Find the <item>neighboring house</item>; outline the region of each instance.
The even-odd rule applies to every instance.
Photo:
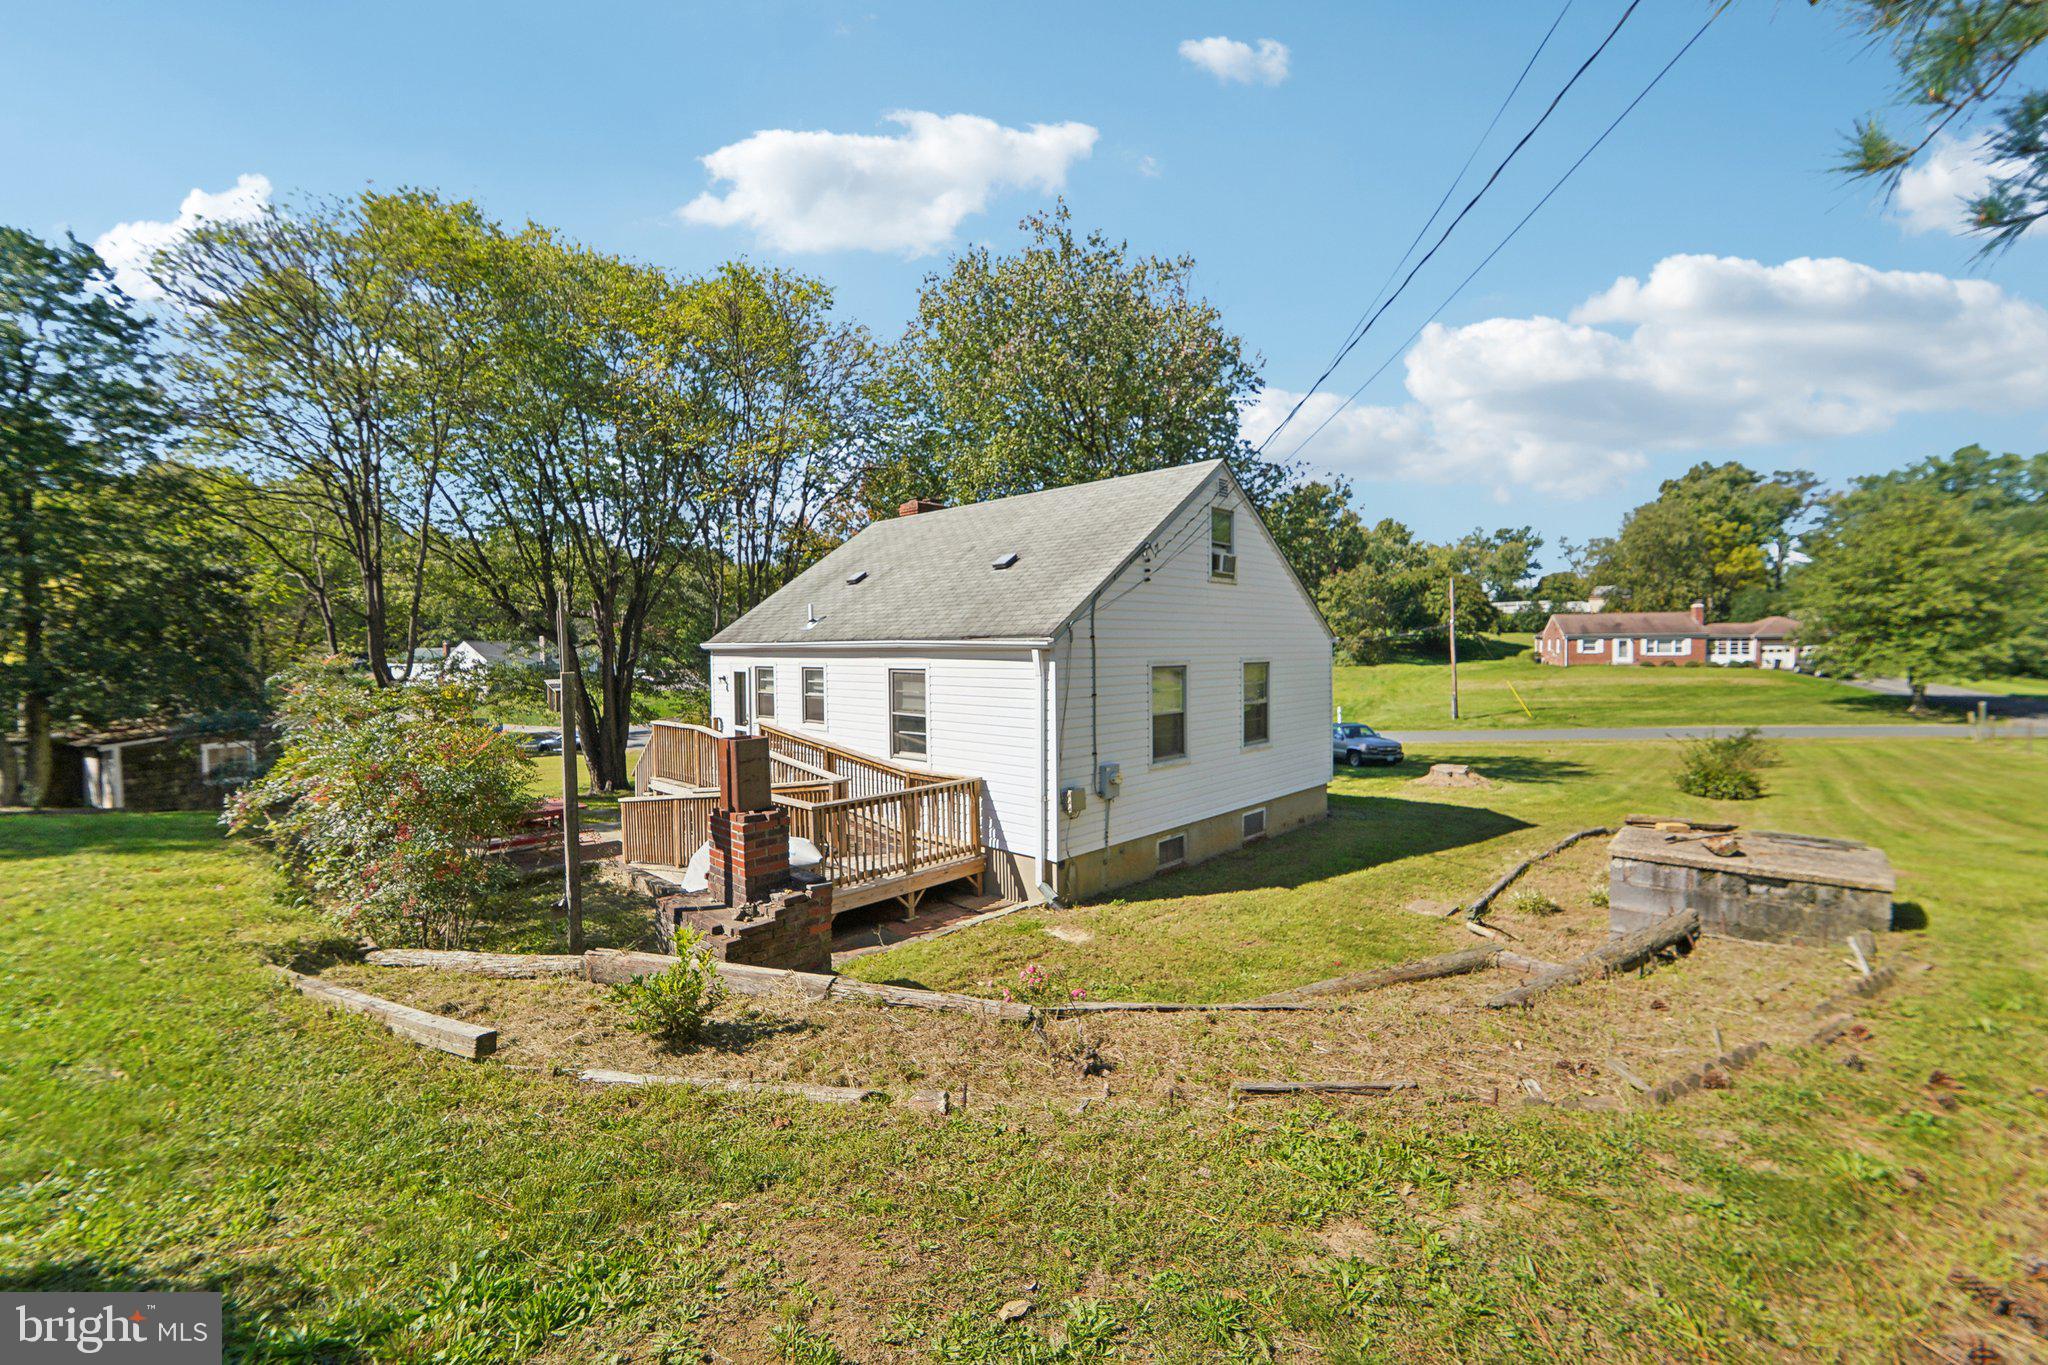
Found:
[[[438,646],[417,648],[414,652],[411,682],[426,682],[494,667],[549,668],[555,661],[543,644],[463,639]]]
[[[135,723],[93,733],[64,735],[55,738],[52,791],[46,804],[87,806],[95,809],[153,811],[219,808],[228,792],[251,779],[267,765],[271,747],[271,733],[253,724],[185,724]]]
[[[1552,615],[1534,642],[1538,662],[1559,666],[1702,664],[1796,670],[1801,660],[1797,619],[1776,615],[1752,622],[1706,623],[1703,603],[1694,603],[1689,612],[1585,613]]]
[[[915,768],[981,778],[991,892],[1031,899],[1041,884],[1075,897],[1219,853],[1325,815],[1332,677],[1330,631],[1224,462],[1211,461],[949,509],[921,500],[868,527],[709,641],[712,727],[730,733],[763,721]]]

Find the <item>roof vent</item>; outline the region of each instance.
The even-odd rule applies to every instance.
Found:
[[[868,572],[865,570],[860,570],[847,577],[845,581],[848,586],[857,585],[868,577]]]
[[[807,620],[802,629],[808,631],[814,629],[820,619],[815,611],[815,604],[807,604]]]
[[[1013,551],[997,557],[992,563],[992,568],[996,570],[1005,570],[1015,565],[1019,559],[1019,555]]]

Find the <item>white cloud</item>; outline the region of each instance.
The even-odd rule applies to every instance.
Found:
[[[1874,268],[1838,258],[1793,260],[1773,267],[1738,258],[1679,254],[1660,261],[1645,281],[1625,276],[1562,319],[1498,317],[1462,327],[1429,326],[1406,357],[1406,403],[1348,408],[1305,453],[1355,476],[1543,488],[1562,493],[1588,492],[1655,458],[1870,433],[1916,412],[2026,410],[2048,402],[2048,311],[1984,281]],[[1256,442],[1273,429],[1297,395],[1272,390],[1244,414],[1245,435]],[[1275,444],[1286,452],[1336,407],[1337,397],[1318,394]]]
[[[113,270],[116,285],[135,299],[155,300],[164,295],[146,271],[154,255],[192,231],[202,221],[227,222],[244,221],[260,216],[270,204],[272,183],[261,174],[242,174],[231,188],[212,194],[195,187],[184,197],[175,220],[142,220],[120,223],[98,237],[94,248]]]
[[[1183,59],[1207,71],[1222,83],[1263,84],[1276,87],[1289,76],[1290,51],[1286,45],[1270,38],[1258,40],[1257,46],[1221,35],[1204,38],[1183,40],[1177,48]]]
[[[886,117],[905,131],[894,136],[766,129],[701,158],[713,181],[729,186],[722,194],[706,191],[676,212],[687,223],[723,227],[747,225],[772,247],[789,251],[874,250],[920,255],[945,247],[964,218],[984,211],[996,190],[1023,187],[1050,193],[1062,189],[1070,165],[1089,156],[1099,135],[1092,125],[1070,122],[1016,129],[973,115],[896,111]]]
[[[1940,136],[1924,155],[1902,173],[1893,196],[1892,215],[1910,234],[1943,233],[1963,236],[1972,230],[1967,203],[1985,193],[1992,179],[2021,173],[2025,165],[2015,160],[1995,160],[1989,155],[1985,133],[1965,139]],[[2048,219],[2030,226],[2024,236],[2048,231]]]

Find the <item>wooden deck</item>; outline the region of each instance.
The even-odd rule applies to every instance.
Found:
[[[764,723],[757,730],[770,741],[772,795],[788,816],[791,835],[811,841],[824,857],[819,872],[833,882],[835,914],[893,899],[912,912],[927,889],[968,878],[979,892],[985,861],[980,780],[918,772]],[[716,803],[716,733],[677,721],[656,721],[638,770],[639,795],[620,799],[624,860],[640,866],[681,868],[708,839],[711,815]]]

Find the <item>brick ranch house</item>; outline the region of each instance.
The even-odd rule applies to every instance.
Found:
[[[1711,664],[1715,666],[1797,669],[1802,651],[1796,640],[1800,622],[1787,616],[1773,616],[1750,622],[1706,623],[1704,604],[1697,602],[1686,612],[1554,613],[1534,641],[1537,661],[1554,666]]]

